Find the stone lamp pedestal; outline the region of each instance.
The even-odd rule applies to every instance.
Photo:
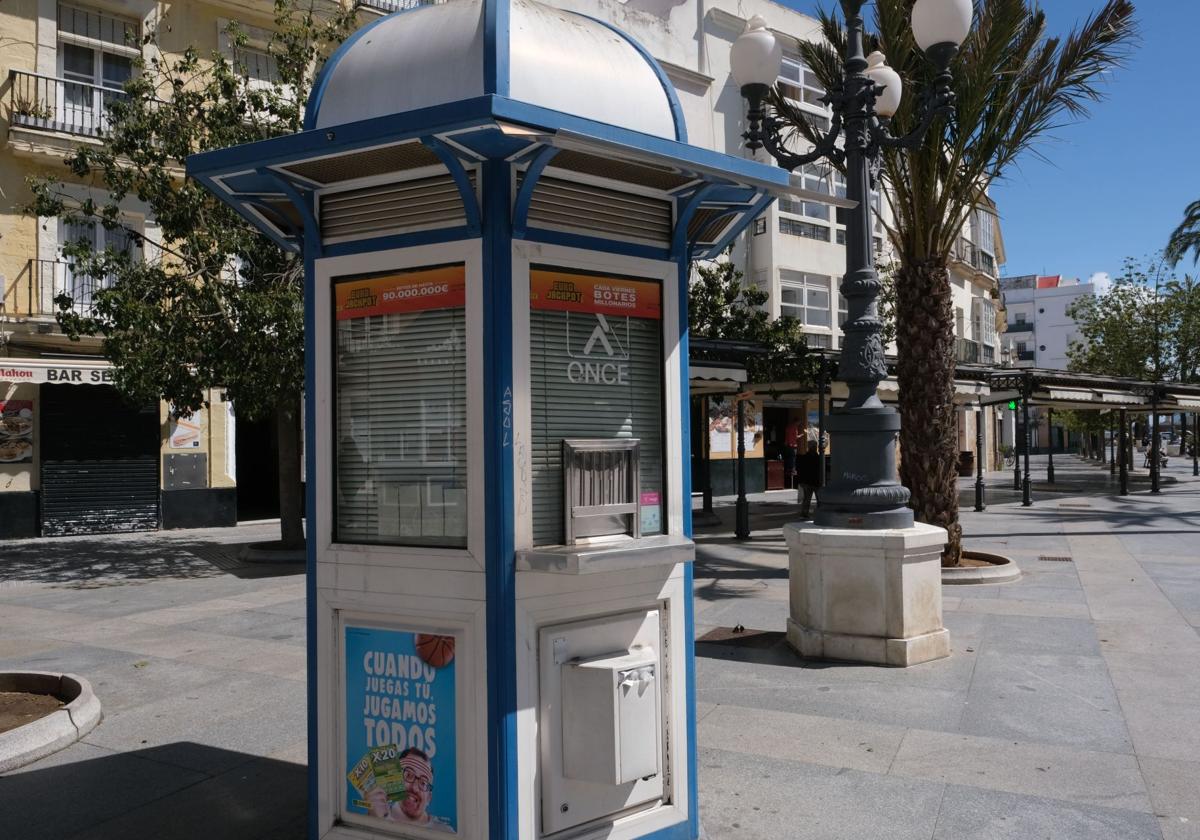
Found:
[[[919,523],[907,529],[865,530],[823,528],[805,523],[784,526],[790,560],[790,615],[787,627],[787,642],[803,656],[905,667],[949,656],[949,635],[942,622],[941,552],[948,536],[943,528]]]

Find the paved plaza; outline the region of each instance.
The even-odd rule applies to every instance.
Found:
[[[787,556],[780,529],[797,514],[790,492],[756,495],[751,542],[737,542],[728,529],[731,499],[718,500],[721,523],[701,530],[696,573],[697,652],[701,813],[709,840],[876,838],[955,840],[1062,838],[1200,840],[1200,482],[1178,458],[1171,461],[1161,495],[1148,495],[1144,475],[1134,480],[1134,496],[1119,498],[1105,468],[1062,455],[1052,488],[1037,463],[1034,507],[1022,509],[1010,475],[991,474],[987,513],[971,513],[971,483],[962,480],[967,546],[1013,556],[1026,574],[1014,583],[944,589],[953,657],[906,670],[801,661],[780,641],[787,613]],[[292,568],[244,565],[236,559],[239,545],[270,537],[278,526],[266,523],[227,529],[4,543],[0,573],[0,668],[69,671],[88,677],[104,707],[104,720],[83,741],[0,780],[0,838],[304,838],[306,795],[304,577]]]

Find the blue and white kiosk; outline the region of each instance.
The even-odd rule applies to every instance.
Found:
[[[527,0],[455,0],[379,19],[360,30],[325,64],[299,134],[194,156],[188,172],[285,248],[303,254],[306,271],[310,809],[312,838],[697,838],[686,305],[690,260],[719,252],[778,194],[794,191],[782,170],[687,145],[681,106],[664,72],[640,45],[606,23]]]

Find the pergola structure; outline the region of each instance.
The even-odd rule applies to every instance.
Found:
[[[1152,430],[1151,451],[1148,456],[1152,492],[1159,492],[1161,459],[1158,417],[1165,412],[1192,413],[1196,418],[1193,429],[1200,433],[1200,385],[1160,382],[1047,369],[997,367],[975,364],[956,365],[954,404],[982,408],[1016,402],[1025,419],[1020,425],[1029,430],[1029,407],[1065,410],[1090,410],[1113,413],[1114,444],[1118,429],[1120,456],[1110,455],[1111,472],[1120,476],[1120,495],[1128,495],[1132,445],[1128,433],[1128,414],[1150,414]],[[744,364],[747,357],[764,353],[763,348],[747,342],[693,340],[693,370],[706,372],[691,379],[691,395],[731,395],[748,391],[760,394],[768,393],[777,399],[818,400],[819,477],[824,480],[827,449],[825,422],[830,404],[846,396],[846,384],[833,381],[840,357],[839,351],[818,349],[811,352],[817,363],[812,381],[747,383]],[[1013,487],[1022,491],[1023,505],[1031,505],[1030,438],[1028,431],[1017,441],[1019,448]],[[975,447],[976,481],[975,510],[985,510],[983,472],[986,443],[983,422],[977,423]],[[888,357],[889,377],[879,384],[879,397],[886,402],[899,399],[894,357]],[[711,490],[705,480],[709,473],[707,457],[701,459],[697,483],[705,495],[705,510],[711,509]],[[738,452],[739,504],[744,503],[744,452]],[[1200,476],[1200,445],[1193,448],[1193,473]],[[1055,482],[1052,450],[1047,468],[1047,483]],[[712,374],[735,366],[740,376]]]

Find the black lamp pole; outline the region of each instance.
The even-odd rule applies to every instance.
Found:
[[[737,456],[736,475],[735,532],[736,538],[741,540],[750,539],[749,507],[746,495],[745,464],[745,400],[739,395],[736,403],[737,437],[736,452]]]
[[[1128,440],[1128,426],[1126,409],[1121,407],[1119,419],[1120,428],[1119,433],[1120,460],[1119,465],[1120,496],[1128,495],[1128,463],[1129,459]]]
[[[1025,432],[1023,452],[1024,458],[1024,473],[1022,485],[1022,506],[1032,506],[1031,493],[1030,462],[1031,434],[1029,411],[1030,388],[1026,378],[1021,400]]]
[[[983,461],[984,457],[985,437],[984,424],[985,426],[982,398],[980,398],[976,426],[976,472],[975,495],[975,511],[980,512],[985,511],[985,498],[984,469]]]
[[[1055,478],[1053,456],[1054,443],[1053,426],[1053,407],[1047,407],[1048,454],[1047,481],[1051,485],[1055,482]]]
[[[797,154],[785,148],[781,125],[764,106],[771,86],[756,82],[743,85],[740,92],[748,101],[748,129],[743,135],[751,152],[763,147],[782,168],[791,171],[824,158],[845,171],[848,197],[856,206],[847,212],[846,271],[840,290],[848,305],[837,377],[848,384],[848,395],[843,407],[832,411],[827,424],[832,437],[833,478],[822,489],[814,521],[823,528],[911,528],[913,521],[909,491],[898,482],[894,444],[901,426],[899,413],[879,400],[876,387],[887,375],[878,306],[881,283],[873,265],[871,173],[884,148],[916,148],[937,117],[950,117],[955,106],[948,66],[959,48],[954,42],[934,45],[925,52],[939,71],[934,88],[925,99],[922,121],[909,136],[892,136],[887,121],[876,114],[876,100],[884,91],[865,73],[869,66],[864,50],[863,0],[841,0],[847,28],[847,42],[842,83],[823,97],[834,113],[829,131],[809,154]]]
[[[827,361],[823,354],[819,359],[818,378],[818,439],[817,443],[818,467],[817,488],[823,488],[826,475],[826,433],[825,429],[826,415],[826,405],[825,398],[828,385],[827,378]],[[820,493],[818,492],[817,506],[820,507]]]
[[[1014,402],[1013,409],[1014,443],[1013,447],[1014,465],[1014,490],[1021,490],[1021,484],[1020,447],[1022,443],[1022,431],[1019,418],[1017,412],[1017,406]],[[1027,435],[1029,430],[1025,429],[1023,434]]]

